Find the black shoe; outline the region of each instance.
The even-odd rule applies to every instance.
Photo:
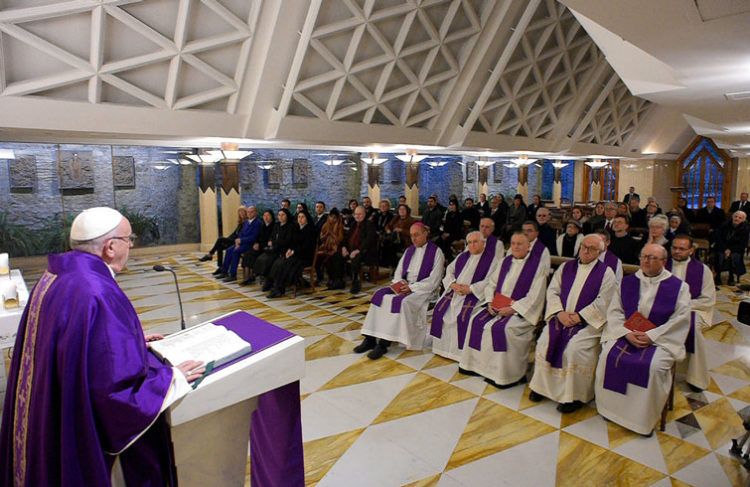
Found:
[[[200,258],[199,261],[202,262],[206,262],[212,260],[212,256],[210,254],[206,254]]]
[[[367,357],[372,360],[376,360],[380,358],[387,353],[388,350],[386,346],[381,343],[379,343],[368,353]]]
[[[219,275],[223,274],[223,272],[221,268],[219,268],[215,270],[211,275],[215,276],[219,276]]]
[[[479,376],[479,374],[473,371],[459,367],[458,370],[459,373],[463,375],[474,376]]]
[[[284,292],[279,290],[274,289],[267,297],[270,299],[274,299],[276,298],[283,297],[284,296]]]
[[[687,384],[689,388],[692,392],[697,393],[703,392],[703,389],[696,386],[692,384],[688,383]]]
[[[358,353],[358,354],[366,352],[374,348],[377,343],[375,337],[366,336],[365,337],[361,344],[353,349],[354,353]]]
[[[560,413],[567,414],[574,412],[583,407],[583,403],[580,401],[575,401],[567,403],[562,403],[558,404],[557,409]]]
[[[507,384],[499,384],[488,378],[485,378],[485,382],[486,382],[500,389],[508,389],[513,387],[517,385],[526,383],[526,378],[525,376],[518,380],[518,381]]]
[[[359,280],[353,282],[350,291],[351,294],[357,294],[361,292],[361,286]]]
[[[241,285],[244,286],[249,285],[253,285],[255,282],[255,277],[251,277],[247,279],[243,281],[242,281]]]
[[[221,272],[219,274],[215,274],[215,276],[214,277],[218,280],[222,280],[229,276],[225,273]]]
[[[731,273],[730,275],[727,283],[729,286],[733,286],[735,284],[735,280],[733,275]]]
[[[264,284],[261,290],[262,292],[266,292],[270,291],[273,287],[273,283],[267,280]]]
[[[229,275],[228,275],[222,279],[225,282],[233,282],[237,280],[236,274],[235,276]]]
[[[540,402],[545,398],[542,395],[532,390],[529,394],[529,399],[533,402]]]

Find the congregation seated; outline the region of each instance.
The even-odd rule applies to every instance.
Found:
[[[397,215],[386,225],[382,243],[382,252],[385,265],[389,267],[396,267],[399,256],[405,249],[411,245],[410,230],[411,226],[415,221],[411,215],[411,208],[405,204],[399,204],[397,211]]]
[[[586,234],[592,233],[588,220],[589,219],[585,217],[582,209],[576,206],[570,210],[570,216],[566,222],[574,222],[578,225],[579,229],[579,233]]]
[[[385,231],[386,226],[394,216],[389,200],[384,199],[380,201],[379,206],[379,210],[373,214],[372,218],[375,224],[378,235],[383,235]]]
[[[523,223],[521,231],[524,233],[530,242],[531,250],[541,252],[541,265],[550,270],[551,265],[551,261],[549,249],[544,244],[539,237],[539,227],[537,223],[533,221],[527,221]]]
[[[474,206],[474,202],[473,198],[466,198],[464,201],[464,207],[461,211],[461,218],[463,222],[468,222],[468,228],[474,230],[478,229],[479,225],[479,221],[481,217],[479,210]]]
[[[456,201],[450,199],[443,221],[440,237],[438,243],[445,256],[446,260],[450,261],[453,257],[453,244],[463,238],[463,224]]]
[[[328,214],[326,212],[326,206],[325,202],[321,201],[317,201],[315,205],[315,212],[312,216],[312,222],[315,226],[317,235],[319,236],[323,226],[328,218]]]
[[[487,216],[493,219],[495,226],[494,236],[498,237],[502,237],[502,233],[507,219],[507,214],[508,206],[505,202],[502,194],[498,194],[491,199],[490,208],[490,212]]]
[[[583,239],[579,222],[572,220],[566,224],[565,232],[556,238],[556,255],[564,257],[569,257],[573,258],[578,256],[580,246]]]
[[[323,280],[323,270],[328,268],[333,258],[340,252],[344,239],[345,233],[342,219],[338,209],[334,207],[329,213],[325,223],[321,229],[316,250],[316,270],[318,282]],[[328,288],[334,288],[334,280],[329,269],[328,276],[329,274]],[[343,281],[339,287],[335,287],[338,289],[343,288]]]
[[[556,247],[557,232],[550,225],[551,214],[549,209],[543,207],[536,211],[536,221],[538,225],[539,238],[548,250],[551,255],[557,255],[557,245]]]
[[[597,202],[595,206],[592,214],[585,223],[584,227],[584,233],[588,234],[604,228],[606,222],[605,211],[605,204],[601,202]],[[616,206],[613,205],[612,217],[616,212]]]
[[[510,254],[503,259],[489,278],[482,301],[481,310],[471,318],[469,329],[459,362],[459,372],[483,376],[486,382],[501,388],[507,388],[525,380],[530,349],[534,336],[534,329],[542,314],[549,270],[549,255],[546,261],[543,257],[547,250],[543,245],[532,245],[528,236],[522,232],[516,232],[511,236]]]
[[[558,403],[558,412],[572,413],[594,398],[594,376],[599,356],[602,330],[607,318],[607,309],[616,286],[615,274],[610,267],[599,259],[606,249],[603,239],[596,233],[583,238],[578,259],[565,262],[555,272],[547,290],[545,318],[547,325],[543,330],[536,347],[534,372],[529,386],[531,390],[530,399],[536,403],[546,397]]]
[[[253,205],[246,209],[247,218],[243,224],[233,246],[226,249],[226,254],[221,269],[221,273],[215,275],[218,278],[230,282],[237,280],[237,273],[242,254],[248,251],[257,240],[262,225],[259,219],[257,219],[257,210]]]
[[[526,206],[524,203],[522,195],[516,194],[513,199],[512,204],[509,206],[507,214],[506,232],[510,233],[521,229],[523,222],[527,220],[527,213]]]
[[[537,194],[532,196],[531,203],[527,207],[527,214],[526,218],[530,220],[535,220],[537,211],[545,205],[541,200],[541,196]]]
[[[669,227],[669,223],[667,217],[663,215],[655,215],[648,223],[648,233],[642,242],[642,245],[650,244],[657,244],[663,246],[669,255],[671,248],[671,243],[667,236],[667,230]]]
[[[375,360],[383,356],[393,341],[401,343],[409,350],[420,350],[424,348],[427,335],[426,318],[429,301],[437,293],[444,270],[444,256],[438,246],[428,240],[428,232],[424,224],[417,222],[410,227],[411,244],[405,251],[398,263],[391,285],[380,289],[374,293],[362,328],[363,342],[354,349],[354,353],[363,353],[369,350],[368,358]]]
[[[605,249],[599,256],[599,260],[605,263],[614,273],[616,281],[619,284],[623,276],[623,272],[622,261],[609,249],[611,236],[610,232],[602,230],[594,233],[600,236],[604,243]]]
[[[636,264],[638,260],[638,250],[640,246],[639,242],[632,238],[629,233],[629,224],[626,216],[618,214],[613,220],[613,230],[609,250],[613,252],[624,264]]]
[[[278,211],[277,216],[278,221],[275,223],[271,232],[271,236],[262,254],[258,256],[254,264],[253,270],[256,277],[262,277],[266,280],[262,289],[264,293],[272,290],[272,282],[267,280],[270,275],[271,268],[277,257],[286,253],[292,243],[294,225],[291,221],[292,216],[288,209],[283,208]]]
[[[493,252],[496,258],[499,259],[505,256],[505,248],[501,239],[495,237],[494,232],[495,232],[494,221],[489,217],[485,217],[480,220],[479,231],[483,239],[485,240],[487,245],[494,246],[495,248]]]
[[[344,277],[347,264],[351,271],[352,284],[350,290],[350,294],[358,294],[361,290],[360,271],[363,264],[372,265],[377,264],[377,233],[375,223],[366,218],[366,212],[363,206],[354,210],[354,223],[339,247],[338,251],[328,260],[327,269],[329,276],[328,289],[341,289],[345,288]]]
[[[596,224],[592,224],[592,231],[604,230],[610,233],[610,234],[614,234],[614,219],[618,214],[618,205],[612,202],[605,204],[604,211],[604,219],[600,222]]]
[[[629,222],[631,227],[638,228],[646,228],[648,223],[646,210],[640,208],[640,198],[634,194],[629,200],[628,204]]]
[[[214,244],[207,254],[201,257],[198,261],[205,262],[212,260],[215,253],[217,256],[217,271],[215,275],[220,274],[223,261],[223,252],[234,245],[237,238],[247,217],[246,206],[239,206],[237,210],[237,224],[234,230],[226,237],[218,237]]]
[[[478,302],[484,299],[487,277],[493,273],[497,264],[504,255],[497,253],[497,247],[492,240],[487,240],[479,231],[469,232],[466,238],[466,250],[448,265],[443,282],[444,292],[434,308],[431,323],[432,349],[433,353],[456,361],[460,361],[460,355],[464,346],[470,319]]]
[[[373,215],[377,210],[372,206],[372,201],[370,197],[366,196],[362,198],[362,205],[361,205],[365,210],[367,219],[371,219]]]
[[[262,224],[258,237],[249,250],[242,254],[243,282],[240,284],[245,285],[253,284],[255,281],[255,275],[253,271],[254,266],[257,259],[264,252],[268,245],[275,222],[273,211],[269,210],[264,210],[262,217]]]
[[[614,295],[607,314],[607,321],[602,334],[602,350],[596,372],[595,391],[597,407],[600,414],[607,419],[639,434],[650,435],[660,417],[672,386],[672,368],[675,362],[684,358],[686,341],[690,322],[690,293],[687,285],[664,268],[667,260],[666,248],[657,244],[647,244],[642,250],[640,256],[640,269],[634,274],[625,276]]]
[[[303,270],[312,264],[316,246],[315,229],[311,223],[309,213],[301,210],[296,217],[296,223],[287,223],[292,229],[292,237],[289,247],[283,252],[278,255],[271,268],[263,288],[272,287],[272,291],[267,297],[273,299],[285,295],[285,290],[300,279]]]
[[[427,200],[427,207],[422,216],[422,221],[429,229],[429,240],[436,241],[439,237],[441,232],[440,228],[442,224],[443,217],[443,213],[437,206],[437,199],[431,195]]]
[[[716,284],[721,285],[721,274],[725,271],[729,271],[728,284],[733,285],[735,281],[735,275],[738,282],[741,276],[745,274],[744,255],[748,246],[750,234],[750,228],[746,220],[748,215],[743,211],[738,211],[732,214],[731,219],[720,227],[715,233],[714,256],[714,261],[716,276]]]
[[[671,255],[665,268],[688,285],[690,296],[690,327],[685,344],[687,367],[686,381],[689,387],[695,392],[700,392],[708,387],[710,380],[706,358],[705,344],[702,331],[713,325],[713,310],[716,300],[716,290],[712,281],[712,273],[708,267],[693,257],[695,250],[694,242],[691,236],[679,234],[672,240]]]

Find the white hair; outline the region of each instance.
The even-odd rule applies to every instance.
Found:
[[[485,243],[486,239],[480,231],[470,231],[466,236],[466,241],[468,242],[469,237],[475,234],[479,236],[481,241]]]
[[[69,241],[71,250],[75,250],[99,256],[101,256],[102,252],[107,241],[111,239],[117,233],[119,225],[109,232],[99,237],[90,240],[82,241],[75,240],[71,238]]]
[[[661,226],[665,229],[669,227],[669,222],[666,216],[659,214],[654,216],[649,220],[648,224],[649,228],[653,226]]]

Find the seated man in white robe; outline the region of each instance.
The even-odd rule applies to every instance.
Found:
[[[545,317],[547,323],[537,343],[535,355],[535,367],[530,385],[531,391],[529,398],[536,403],[546,397],[559,403],[557,410],[563,413],[572,413],[594,398],[594,378],[600,351],[600,340],[609,304],[616,287],[614,272],[597,258],[606,249],[600,235],[592,234],[583,238],[578,260],[565,262],[554,274],[546,293],[547,302]]]
[[[502,240],[494,236],[493,234],[495,230],[495,221],[488,217],[480,219],[479,231],[485,240],[485,246],[495,246],[495,256],[498,260],[505,256],[505,249]]]
[[[543,256],[544,246],[536,246],[532,249],[527,236],[521,232],[515,232],[511,239],[510,254],[503,259],[496,271],[491,274],[485,290],[484,301],[488,305],[472,317],[470,326],[459,364],[459,372],[471,375],[482,375],[485,381],[500,388],[507,388],[526,380],[530,347],[534,337],[534,329],[542,314],[549,267],[544,265]]]
[[[392,341],[401,342],[408,350],[421,350],[425,345],[427,330],[427,309],[430,300],[437,292],[445,269],[443,252],[433,243],[428,240],[429,231],[423,223],[417,222],[410,227],[412,245],[406,249],[397,266],[391,285],[380,289],[374,293],[362,330],[363,342],[354,349],[354,353],[363,353],[369,350],[368,358],[374,360],[384,356]]]
[[[616,282],[619,284],[621,282],[623,275],[623,271],[622,262],[609,248],[611,234],[607,231],[601,230],[593,233],[600,236],[604,242],[606,250],[599,255],[599,260],[603,262],[612,269],[615,275]]]
[[[522,223],[522,231],[527,237],[530,243],[530,247],[531,251],[535,251],[537,248],[541,255],[541,265],[545,267],[549,271],[551,267],[551,262],[550,251],[544,243],[539,237],[539,224],[535,221],[530,220]]]
[[[483,298],[489,275],[494,271],[496,263],[500,261],[502,256],[497,256],[497,246],[485,239],[479,230],[468,234],[466,238],[467,249],[449,264],[443,281],[444,293],[438,301],[433,311],[430,334],[433,338],[432,343],[433,353],[458,362],[468,329],[469,321],[479,300]],[[483,218],[480,226],[485,223]]]
[[[685,342],[689,330],[690,314],[690,295],[688,286],[664,268],[667,258],[666,248],[658,244],[646,244],[640,254],[640,270],[634,274],[625,276],[608,309],[607,320],[602,337],[602,350],[596,372],[595,391],[598,412],[604,417],[639,434],[650,436],[660,416],[672,386],[671,369],[676,361],[682,360],[685,355]]]
[[[713,316],[713,310],[716,300],[716,293],[710,269],[704,264],[693,258],[694,251],[693,238],[687,235],[675,235],[671,245],[672,253],[671,257],[668,261],[666,267],[673,275],[683,280],[688,285],[691,299],[690,303],[691,311],[690,329],[685,344],[686,351],[687,371],[686,382],[693,392],[699,392],[707,388],[710,382],[710,378],[707,365],[704,339],[702,331],[712,326]]]

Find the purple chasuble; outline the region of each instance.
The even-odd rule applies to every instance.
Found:
[[[618,264],[620,260],[611,250],[607,250],[604,255],[603,261],[606,266],[612,269],[613,273],[617,273]]]
[[[107,265],[97,256],[76,251],[49,256],[49,266],[33,290],[19,326],[10,372],[0,434],[0,485],[32,486],[51,485],[61,486],[110,485],[112,466],[118,452],[125,478],[129,485],[174,485],[171,441],[164,417],[159,412],[172,380],[172,368],[149,361],[143,331],[133,306],[113,278]]]
[[[485,279],[495,257],[496,251],[496,237],[488,238],[483,252],[478,262],[471,280],[471,284],[481,281]],[[463,303],[461,312],[457,318],[457,323],[458,341],[459,349],[463,349],[463,344],[465,340],[471,314],[479,298],[472,293],[465,296]],[[444,316],[448,309],[455,293],[451,290],[438,301],[433,311],[430,334],[438,338],[442,338],[442,331]],[[456,259],[455,273],[456,279],[460,275],[464,268],[470,257],[470,252],[464,251]]]
[[[532,248],[516,282],[510,297],[514,301],[524,298],[528,294],[539,266],[545,246],[541,244]],[[469,346],[476,350],[480,350],[484,326],[497,317],[491,315],[486,308],[475,316],[471,323],[471,328],[469,336]],[[507,339],[505,335],[505,328],[511,316],[506,316],[498,319],[492,326],[492,335],[493,351],[498,352],[507,351]],[[504,282],[510,270],[513,259],[513,255],[509,255],[504,258],[500,267],[498,282],[495,289],[496,293],[502,292]]]
[[[691,297],[691,299],[697,299],[702,294],[704,265],[699,261],[690,257],[686,270],[685,281],[688,285]],[[695,312],[691,311],[690,327],[685,343],[686,353],[695,353]],[[673,259],[669,258],[666,265],[667,270],[672,271]]]
[[[628,384],[633,384],[644,388],[648,388],[650,364],[656,349],[656,345],[651,345],[645,348],[637,348],[631,345],[624,336],[619,338],[608,354],[605,371],[603,388],[623,394],[626,394]],[[675,276],[671,276],[660,283],[648,319],[658,327],[667,322],[675,310],[682,281]],[[633,273],[622,280],[620,295],[626,320],[638,310],[640,295],[640,279]]]
[[[426,279],[431,273],[434,266],[436,254],[439,249],[433,242],[427,241],[426,246],[425,253],[421,263],[417,278],[417,282]],[[408,276],[408,269],[416,249],[414,244],[406,249],[403,257],[402,272],[401,280],[406,280]],[[395,292],[388,286],[377,290],[373,295],[371,303],[379,307],[382,306],[383,300],[385,296],[395,294]],[[406,295],[399,295],[394,297],[391,303],[391,313],[400,313],[401,309],[401,304]]]
[[[553,368],[562,368],[563,354],[570,340],[587,325],[583,323],[569,327],[563,327],[554,316],[548,323],[549,340],[546,359]],[[608,266],[603,262],[596,260],[583,285],[575,306],[575,312],[579,312],[594,302],[598,295]],[[579,260],[566,262],[562,270],[560,298],[564,311],[567,305],[567,300],[578,271]]]

